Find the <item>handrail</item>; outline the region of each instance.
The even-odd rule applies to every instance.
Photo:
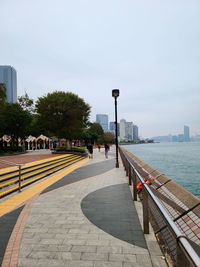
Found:
[[[130,160],[125,154],[121,148],[119,148],[120,152],[122,153],[129,165],[127,169],[130,170],[130,166],[142,184],[147,194],[147,198],[149,196],[157,207],[159,211],[164,219],[166,223],[171,229],[177,241],[177,244],[180,244],[181,249],[184,254],[191,263],[195,266],[200,266],[200,259],[198,255],[189,242],[187,238],[187,236],[183,235],[180,231],[167,212],[164,208],[159,200],[153,193],[142,177],[131,162]],[[145,226],[149,223],[149,219],[145,218],[148,220],[145,223],[143,219],[144,227],[144,232],[149,233],[148,225],[146,228]],[[129,174],[129,180],[130,178],[130,172]],[[135,184],[134,187],[136,186]],[[145,208],[144,206],[143,209]]]
[[[4,163],[10,166],[14,166],[18,167],[19,175],[19,181],[18,179],[19,187],[19,192],[21,192],[21,167],[25,165],[26,164],[20,164],[4,160],[1,160],[0,158],[0,162]]]
[[[0,162],[4,163],[11,166],[22,166],[25,164],[20,164],[8,161],[4,160],[1,160],[0,158]]]

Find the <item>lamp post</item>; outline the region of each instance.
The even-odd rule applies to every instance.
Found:
[[[119,91],[120,93],[119,89],[113,89],[112,92],[112,96],[114,97],[115,101],[115,137],[116,153],[116,168],[119,168],[118,153],[118,130],[117,115],[117,98],[119,95]]]

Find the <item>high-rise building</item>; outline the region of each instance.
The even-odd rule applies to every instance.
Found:
[[[109,125],[109,131],[113,133],[115,136],[115,122],[110,122]],[[118,127],[117,125],[118,136],[120,136],[120,125],[121,124],[117,123]]]
[[[126,141],[127,137],[126,136],[126,120],[125,119],[121,119],[120,122],[120,140],[122,141]]]
[[[10,103],[16,103],[17,101],[17,76],[16,71],[13,67],[9,66],[0,66],[0,83],[4,84],[6,89],[6,101]]]
[[[183,139],[185,142],[189,142],[190,141],[190,137],[189,128],[188,126],[184,126],[184,135]]]
[[[133,141],[138,141],[139,139],[138,130],[138,126],[133,124]]]
[[[108,132],[108,115],[106,114],[96,114],[96,122],[100,124],[102,127],[104,131],[104,132]]]
[[[121,119],[120,122],[120,140],[123,141],[127,142],[130,141],[137,141],[139,140],[138,133],[138,126],[133,124],[133,122],[128,122],[124,119]]]
[[[126,135],[127,141],[133,141],[133,122],[126,122]]]

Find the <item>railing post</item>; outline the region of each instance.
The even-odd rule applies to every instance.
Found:
[[[19,167],[19,192],[21,192],[21,165],[17,166]]]
[[[145,189],[143,184],[142,197],[143,195],[143,222],[144,234],[149,234],[149,217],[148,202],[148,194]]]
[[[137,201],[137,182],[136,179],[137,181],[136,177],[137,179],[135,171],[133,169],[133,178],[132,176],[133,180],[133,200],[136,201]]]
[[[178,241],[177,239],[176,248],[176,266],[179,267],[186,266],[190,266],[192,265],[188,265],[188,263],[187,259],[183,253],[182,252],[179,245]]]
[[[128,170],[129,170],[128,173],[129,181],[129,185],[133,184],[132,183],[131,178],[132,175],[131,174],[131,165],[129,163]]]
[[[126,168],[126,176],[128,176],[128,160],[126,158],[126,165],[125,163],[126,167],[125,170]]]

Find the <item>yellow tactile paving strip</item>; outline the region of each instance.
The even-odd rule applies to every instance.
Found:
[[[79,168],[87,162],[88,162],[88,158],[86,158],[77,163],[76,163],[64,170],[54,175],[48,179],[42,182],[31,187],[32,188],[27,189],[20,193],[1,203],[0,204],[0,216],[2,216],[8,213],[25,203],[25,202],[41,192],[49,186],[56,182],[62,178],[66,175],[78,168]]]
[[[66,155],[55,156],[57,157],[52,157],[48,158],[35,161],[29,162],[30,163],[21,164],[22,166],[23,164],[22,169],[24,165],[26,167],[30,167],[35,165],[47,162],[54,160],[59,159],[66,157],[69,157],[73,155],[74,154],[64,154]],[[0,169],[0,174],[4,174],[8,172],[18,170],[18,167],[14,166],[10,166],[12,167],[8,167],[6,168]]]

